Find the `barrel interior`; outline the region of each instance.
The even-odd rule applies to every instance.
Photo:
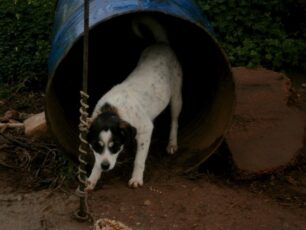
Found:
[[[234,96],[234,86],[230,69],[226,59],[218,45],[202,27],[183,19],[156,12],[150,12],[158,18],[166,28],[171,45],[175,51],[182,65],[184,74],[183,81],[183,108],[180,118],[180,129],[179,144],[183,149],[197,152],[208,150],[207,156],[213,152],[214,146],[219,144],[227,129],[232,115]],[[89,66],[89,112],[91,112],[99,98],[114,85],[124,80],[136,65],[141,52],[148,44],[134,35],[129,24],[134,13],[114,17],[94,26],[90,31]],[[82,58],[83,42],[81,37],[75,43],[59,64],[55,72],[51,77],[47,91],[47,116],[52,130],[62,144],[75,159],[78,145],[79,101],[79,95],[82,79]],[[166,143],[169,131],[170,114],[167,109],[155,122],[154,138]],[[184,167],[189,167],[205,157],[195,153],[193,159],[190,154],[184,160]]]

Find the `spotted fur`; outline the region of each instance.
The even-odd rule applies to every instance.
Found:
[[[124,139],[133,138],[133,133],[137,143],[137,151],[134,163],[133,173],[129,181],[129,185],[136,188],[143,185],[143,176],[145,167],[145,163],[150,145],[153,128],[153,121],[170,103],[171,109],[171,127],[168,147],[167,148],[168,153],[173,154],[177,149],[177,140],[178,120],[182,105],[181,86],[182,88],[182,70],[175,54],[167,42],[167,37],[165,32],[161,25],[154,19],[150,17],[139,17],[133,23],[133,28],[136,34],[139,34],[141,30],[137,26],[146,26],[153,34],[156,40],[156,44],[151,45],[144,50],[140,58],[136,67],[122,83],[116,85],[101,98],[96,105],[91,118],[93,122],[91,126],[88,139],[95,156],[95,164],[88,180],[88,189],[93,189],[102,172],[106,168],[105,161],[109,163],[108,171],[113,168],[117,159],[117,155],[108,154],[106,150],[100,155],[98,149],[95,149],[95,142],[108,142],[113,139],[118,139],[124,148],[126,143]],[[130,135],[121,136],[120,130],[123,126],[130,131]]]

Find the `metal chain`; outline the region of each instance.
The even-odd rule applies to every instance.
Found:
[[[88,220],[90,217],[88,205],[88,195],[86,191],[85,192],[87,174],[86,176],[86,166],[87,164],[86,159],[88,147],[88,143],[86,138],[88,131],[88,113],[87,111],[89,107],[88,102],[89,95],[87,94],[88,88],[88,67],[89,57],[88,53],[89,49],[89,0],[84,0],[84,32],[83,55],[83,78],[82,91],[80,91],[80,105],[81,103],[80,112],[79,137],[80,141],[79,150],[79,163],[78,172],[79,186],[76,191],[76,195],[80,198],[80,206],[79,210],[75,212],[75,218],[83,221]]]

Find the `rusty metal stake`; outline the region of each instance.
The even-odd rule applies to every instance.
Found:
[[[80,140],[79,151],[79,163],[78,172],[79,186],[76,191],[77,194],[80,198],[80,206],[79,210],[75,213],[75,217],[79,220],[83,220],[84,221],[89,219],[89,213],[87,201],[87,192],[85,191],[86,183],[86,179],[87,177],[85,168],[87,164],[86,159],[87,152],[88,148],[87,149],[88,141],[87,143],[86,138],[88,131],[88,122],[87,124],[88,116],[88,93],[87,95],[88,89],[88,76],[89,54],[89,0],[84,0],[84,24],[83,57],[83,75],[82,90],[80,93],[81,98],[80,103],[81,103],[80,114],[80,123],[79,128],[80,132],[79,136]]]

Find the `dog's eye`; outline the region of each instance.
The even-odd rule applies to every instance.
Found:
[[[112,141],[109,145],[109,149],[111,153],[115,154],[119,152],[123,146],[119,143],[113,142]]]
[[[101,142],[93,142],[91,145],[94,151],[98,153],[102,153],[104,149],[104,144]]]

